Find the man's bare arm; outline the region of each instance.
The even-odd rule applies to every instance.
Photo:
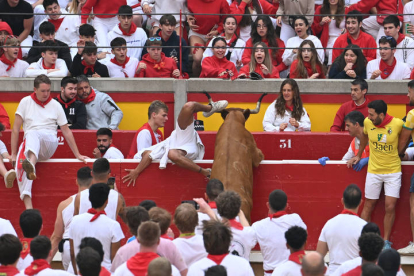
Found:
[[[50,240],[52,245],[51,253],[48,260],[49,262],[50,263],[57,252],[58,250],[58,246],[63,237],[64,231],[64,224],[62,215],[62,211],[67,207],[69,198],[59,204],[57,211],[57,214],[55,222],[54,232],[53,232]]]

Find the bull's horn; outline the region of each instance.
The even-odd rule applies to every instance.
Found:
[[[251,112],[249,113],[254,114],[258,114],[260,110],[261,102],[263,98],[263,97],[267,95],[267,93],[263,93],[259,99],[257,103],[257,105],[255,109],[251,110]]]
[[[210,104],[214,103],[213,102],[211,96],[204,90],[203,89],[203,94],[205,94],[206,95],[208,99]]]

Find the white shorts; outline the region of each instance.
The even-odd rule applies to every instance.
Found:
[[[401,180],[402,172],[386,174],[377,174],[367,173],[365,187],[365,198],[370,199],[379,199],[383,184],[384,184],[384,189],[385,195],[396,198],[400,197]]]
[[[208,39],[206,36],[206,35],[201,34],[191,30],[192,29],[190,29],[188,37],[190,39],[191,36],[196,36],[200,38],[204,41],[205,45],[207,43]]]
[[[183,130],[179,128],[178,121],[176,124],[175,134],[175,138],[171,140],[170,149],[177,149],[182,150],[186,152],[186,157],[192,160],[196,160],[199,154],[199,152],[197,144],[197,138],[196,136],[197,134],[194,128],[194,122],[188,126],[187,127],[187,128]]]

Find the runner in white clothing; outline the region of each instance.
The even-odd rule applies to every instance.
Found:
[[[99,158],[114,159],[124,159],[124,156],[121,151],[112,145],[112,131],[108,128],[100,128],[97,132],[96,134],[97,138],[97,147],[93,150],[93,154],[95,158]]]
[[[128,57],[127,52],[127,47],[126,49],[127,44],[125,39],[121,37],[115,37],[110,43],[111,51],[114,56],[106,65],[108,69],[109,76],[113,78],[134,78],[139,61],[136,57]]]

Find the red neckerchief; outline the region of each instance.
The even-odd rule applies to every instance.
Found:
[[[291,254],[290,255],[288,259],[291,261],[296,263],[300,265],[302,264],[303,257],[305,256],[305,251],[303,250],[299,251],[298,251]]]
[[[24,171],[22,167],[22,162],[23,164],[24,159],[26,159],[24,152],[25,152],[25,138],[23,141],[21,150],[17,160],[17,168],[18,178],[21,183],[22,181],[23,173]],[[24,247],[23,245],[23,249],[24,251]],[[30,245],[30,242],[29,243]]]
[[[217,207],[216,202],[212,201],[207,203],[210,207],[212,209],[217,209]]]
[[[147,271],[149,263],[154,259],[161,257],[157,254],[152,252],[138,252],[126,262],[126,265],[129,271],[134,275],[144,275]]]
[[[131,59],[127,56],[124,63],[122,64],[121,64],[117,61],[115,57],[110,60],[113,63],[123,68],[124,70],[126,65],[129,61]],[[124,71],[122,71],[124,74],[127,79],[129,77],[128,74]]]
[[[95,91],[93,90],[95,89],[91,89],[91,91],[87,98],[83,99],[80,99],[79,97],[80,102],[81,101],[85,104],[87,104],[91,102],[95,99],[96,95]]]
[[[237,40],[237,38],[236,34],[233,34],[233,35],[229,42],[228,43],[226,42],[228,47],[230,47],[233,42]],[[221,36],[225,38],[225,33],[222,33]]]
[[[161,62],[163,61],[160,62],[155,64],[153,68],[159,70],[160,70],[165,67],[165,62]]]
[[[293,112],[293,105],[290,106],[285,103],[285,110],[291,110],[289,111]]]
[[[95,64],[91,65],[89,65],[84,61],[86,60],[82,60],[81,64],[85,67],[83,73],[84,71],[85,76],[87,74],[88,70],[89,68],[93,74],[95,72],[94,68]]]
[[[128,32],[125,32],[121,27],[121,23],[118,24],[119,29],[121,30],[122,34],[126,36],[130,36],[135,33],[136,29],[137,31],[137,27],[132,21],[132,23]]]
[[[42,65],[45,70],[54,69],[55,69],[55,64],[51,64],[53,65],[51,67],[47,67],[44,62],[44,59],[42,59]]]
[[[46,101],[42,102],[37,99],[35,92],[34,91],[31,95],[31,97],[35,102],[37,104],[44,108],[45,108],[45,107],[52,99],[50,95],[49,94],[49,98]]]
[[[307,62],[303,61],[303,63],[307,71],[308,77],[312,76],[314,73],[312,69],[312,67],[310,62]]]
[[[67,109],[70,105],[76,101],[76,97],[75,97],[71,100],[68,102],[63,101],[63,98],[62,100],[60,93],[57,97],[58,101],[65,106],[65,109]]]
[[[217,264],[218,265],[220,265],[223,260],[228,254],[227,252],[226,254],[218,255],[214,255],[208,254],[207,258],[211,260]]]
[[[106,268],[102,266],[101,269],[99,276],[110,276],[112,275]]]
[[[345,209],[339,214],[345,214],[358,216],[358,214],[346,209]]]
[[[0,268],[0,275],[4,275],[5,272],[5,276],[13,276],[20,273],[18,269],[16,267],[8,265],[7,266],[1,265]]]
[[[380,62],[379,69],[380,69],[382,73],[381,74],[381,78],[384,79],[388,78],[391,74],[393,71],[396,65],[397,61],[395,57],[394,58],[392,65],[389,65],[381,59]]]
[[[385,126],[391,122],[394,117],[389,115],[387,114],[389,113],[387,113],[384,119],[380,125],[376,126],[378,128],[385,128]]]
[[[35,275],[37,274],[41,271],[48,268],[51,268],[50,264],[44,259],[40,259],[33,261],[24,271],[25,274],[29,276]]]
[[[234,219],[230,219],[229,222],[231,227],[236,229],[239,230],[243,230],[243,227],[240,222],[239,222]]]
[[[34,238],[21,238],[20,241],[22,245],[22,250],[20,254],[20,257],[23,259],[25,259],[28,254],[30,254],[30,244],[33,239]]]
[[[166,234],[164,234],[159,237],[166,239],[172,240],[174,239],[170,237]]]
[[[280,217],[289,214],[285,211],[279,211],[275,213],[269,215],[269,218],[278,218]]]
[[[8,71],[13,67],[15,67],[15,64],[17,60],[17,58],[13,60],[15,61],[10,61],[10,60],[6,58],[5,54],[1,56],[0,61],[9,66],[8,67],[6,70],[7,71]]]
[[[58,30],[61,25],[61,24],[64,19],[64,17],[54,20],[50,19],[47,20],[55,26],[55,32],[56,34]]]
[[[96,220],[98,218],[99,218],[100,215],[106,215],[106,212],[103,210],[98,212],[96,209],[92,208],[91,208],[87,211],[90,215],[91,214],[95,215],[91,218],[90,222],[92,222]]]
[[[405,35],[401,33],[397,33],[399,34],[397,40],[397,45],[405,39]]]

